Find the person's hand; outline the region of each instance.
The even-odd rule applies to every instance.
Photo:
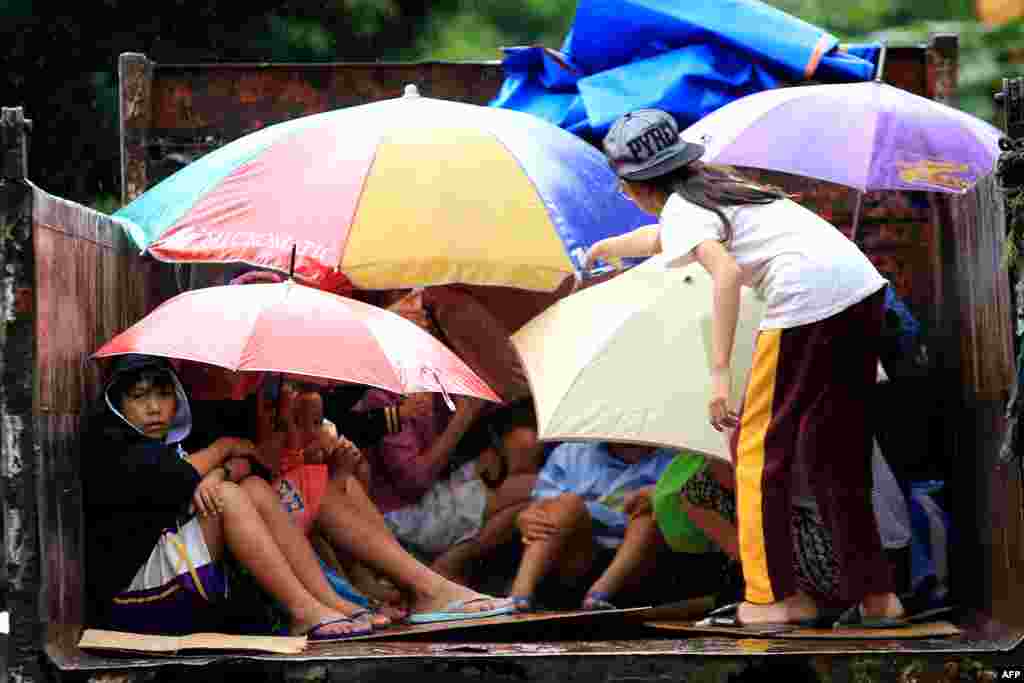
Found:
[[[257,450],[253,442],[247,439],[235,437],[221,437],[215,441],[213,445],[219,452],[221,456],[220,461],[222,463],[227,460],[234,457],[253,457],[257,455]]]
[[[530,506],[520,514],[518,519],[523,543],[527,544],[546,540],[558,534],[561,530],[549,517],[541,505]]]
[[[651,494],[653,493],[654,486],[647,486],[628,493],[624,497],[623,510],[629,518],[631,520],[642,516],[651,514],[652,510]]]
[[[712,394],[709,406],[709,417],[711,425],[719,432],[737,427],[739,423],[739,415],[728,406],[731,383],[731,371],[729,367],[712,370],[711,374],[712,384]]]
[[[612,256],[610,249],[609,239],[605,239],[597,242],[588,249],[585,255],[583,267],[587,270],[593,269],[598,261],[602,261],[607,264],[615,267],[615,263],[619,261]]]
[[[195,489],[192,499],[192,503],[197,513],[201,516],[215,516],[222,511],[222,502],[217,494],[217,487],[225,480],[226,474],[223,468],[217,467],[206,474]]]
[[[332,476],[345,476],[357,474],[362,464],[364,457],[362,450],[344,436],[338,436],[332,441],[330,450],[325,452],[324,460],[330,467],[332,471]]]
[[[331,453],[335,450],[337,441],[339,437],[336,425],[329,420],[324,419],[316,433],[315,437],[303,448],[304,461],[309,464],[321,464],[329,461]]]

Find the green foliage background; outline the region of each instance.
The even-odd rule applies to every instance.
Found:
[[[139,51],[159,62],[262,61],[488,60],[501,58],[501,46],[535,44],[558,48],[572,22],[577,0],[326,0],[228,2],[224,0],[160,0],[142,3],[125,0],[0,0],[0,105],[23,106],[35,121],[31,160],[33,179],[48,191],[110,211],[118,205],[119,181],[116,62],[120,52]],[[768,0],[774,5],[852,42],[881,38],[894,45],[923,43],[935,32],[957,32],[961,38],[961,108],[997,123],[991,95],[1001,88],[1001,78],[1019,75],[1023,67],[1013,63],[1014,52],[1024,45],[1024,22],[1016,21],[996,29],[987,29],[974,20],[972,0]]]

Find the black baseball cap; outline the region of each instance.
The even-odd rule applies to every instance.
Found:
[[[705,151],[704,146],[684,141],[679,136],[679,129],[674,117],[665,111],[654,109],[641,109],[624,115],[616,121],[603,141],[604,149],[618,176],[627,180],[645,180],[659,176],[699,159]]]

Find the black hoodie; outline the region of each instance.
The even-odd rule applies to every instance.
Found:
[[[201,479],[199,473],[185,458],[181,443],[191,430],[191,414],[187,397],[173,369],[163,358],[127,354],[115,359],[110,380],[84,433],[81,465],[82,473],[86,537],[85,541],[86,589],[90,625],[103,626],[113,597],[127,588],[152,551],[165,528],[176,528],[178,520],[186,513],[194,492]],[[177,410],[167,437],[161,441],[146,436],[128,422],[107,395],[116,378],[123,372],[157,367],[169,372],[176,386]]]

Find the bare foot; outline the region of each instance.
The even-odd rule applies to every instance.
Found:
[[[348,572],[352,587],[371,600],[391,605],[398,604],[402,601],[401,592],[391,584],[382,582],[369,568],[361,564],[356,564],[351,567]]]
[[[295,619],[290,630],[292,635],[306,635],[320,624],[336,620],[341,620],[324,626],[317,631],[318,635],[335,637],[365,631],[370,622],[367,615],[354,619],[348,620],[346,615],[333,610],[319,609],[313,613],[309,615],[309,619]]]
[[[861,611],[863,616],[869,618],[901,618],[905,615],[905,611],[901,602],[897,596],[893,593],[877,594],[865,596],[861,603]]]
[[[415,595],[409,611],[413,614],[443,610],[452,602],[459,600],[464,601],[471,601],[460,610],[467,613],[480,612],[499,608],[512,604],[509,598],[497,598],[479,593],[461,585],[445,580],[434,593]]]
[[[394,623],[404,620],[408,615],[408,610],[401,607],[390,605],[384,605],[376,609],[378,615],[385,617],[390,623]],[[375,621],[374,623],[375,627],[377,625]]]
[[[805,593],[799,592],[781,601],[765,605],[759,605],[747,602],[742,602],[737,611],[737,618],[740,623],[750,625],[769,623],[789,623],[816,618],[818,614],[818,608],[814,601]]]

